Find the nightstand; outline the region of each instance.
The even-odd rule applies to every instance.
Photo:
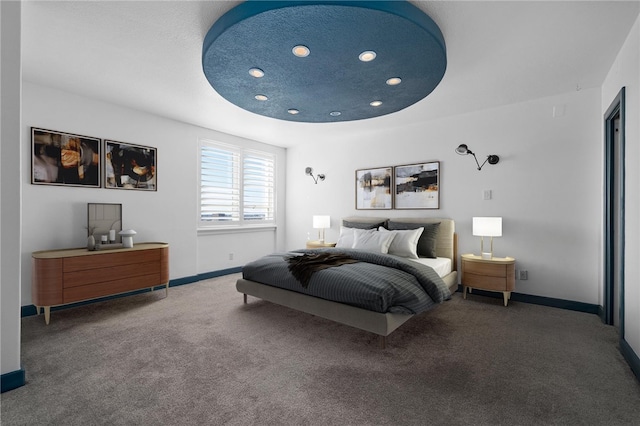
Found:
[[[335,247],[336,243],[332,243],[316,240],[312,241],[307,241],[306,244],[306,248],[310,249],[314,248],[318,248]]]
[[[462,272],[463,298],[466,299],[467,287],[470,293],[473,288],[484,290],[502,292],[504,299],[504,306],[507,306],[511,293],[515,288],[515,259],[511,257],[484,259],[480,256],[469,254],[461,254]]]

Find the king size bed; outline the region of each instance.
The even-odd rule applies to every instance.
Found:
[[[243,294],[244,303],[248,303],[248,295],[380,335],[380,346],[385,348],[387,336],[413,316],[433,308],[449,298],[458,289],[457,268],[457,239],[454,220],[442,218],[404,218],[348,217],[343,219],[339,238],[335,248],[302,249],[284,253],[275,253],[244,265],[242,278],[237,280],[236,290]]]

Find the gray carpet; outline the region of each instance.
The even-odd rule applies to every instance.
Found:
[[[28,384],[1,396],[2,425],[159,425],[219,425],[372,425],[376,424],[517,425],[540,424],[593,425],[640,424],[640,385],[618,351],[616,330],[602,324],[596,315],[513,302],[505,309],[501,300],[474,295],[463,301],[460,294],[435,309],[409,321],[388,338],[388,349],[379,349],[377,336],[250,297],[248,306],[234,288],[236,274],[170,289],[169,298],[159,291],[53,312],[50,326],[45,326],[43,316],[22,319],[22,356]]]

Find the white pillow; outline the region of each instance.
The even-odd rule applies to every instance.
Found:
[[[354,240],[354,228],[350,228],[342,226],[340,228],[340,235],[336,244],[335,248],[352,248]]]
[[[395,235],[391,233],[382,233],[375,229],[366,230],[360,229],[354,229],[354,240],[352,248],[357,249],[379,253],[388,253],[389,248]]]
[[[390,247],[389,245],[388,253],[394,255],[407,258],[418,259],[419,257],[417,253],[417,243],[424,229],[423,227],[410,230],[388,230],[382,226],[377,229],[382,233],[389,233],[394,235]]]

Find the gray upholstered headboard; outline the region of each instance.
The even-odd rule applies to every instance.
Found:
[[[414,217],[410,218],[405,217],[399,218],[377,217],[369,217],[352,216],[341,219],[344,221],[366,223],[378,223],[390,220],[397,222],[410,223],[439,223],[436,246],[436,253],[438,257],[444,257],[452,259],[453,263],[453,270],[457,270],[457,236],[455,233],[455,223],[452,219],[442,218],[418,218]]]

